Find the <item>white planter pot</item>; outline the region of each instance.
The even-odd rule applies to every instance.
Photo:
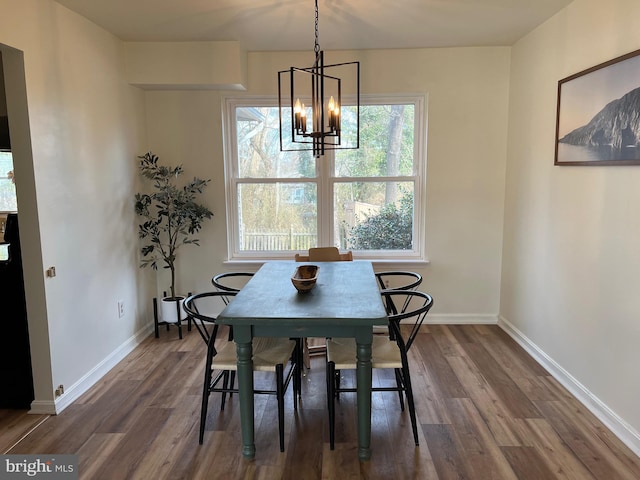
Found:
[[[164,297],[161,302],[160,309],[160,313],[161,321],[169,323],[177,323],[178,319],[177,314],[177,307],[176,305],[179,301],[179,305],[180,317],[181,321],[187,319],[187,315],[183,308],[185,297],[179,296],[175,297]]]

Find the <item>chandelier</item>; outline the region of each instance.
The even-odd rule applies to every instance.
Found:
[[[352,149],[359,149],[360,72],[360,62],[350,62],[328,65],[324,65],[324,53],[320,50],[318,37],[318,0],[315,0],[315,42],[314,47],[315,61],[312,67],[294,67],[278,72],[278,94],[280,145],[280,151],[313,151],[313,155],[317,158],[325,154],[325,150]],[[355,95],[354,105],[349,107],[349,121],[343,120],[343,80],[336,75],[343,73],[355,88],[349,95]],[[347,142],[343,128],[347,129]]]

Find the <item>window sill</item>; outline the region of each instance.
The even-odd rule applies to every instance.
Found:
[[[354,261],[362,260],[371,261],[375,270],[379,267],[387,269],[404,270],[408,268],[423,268],[429,265],[430,261],[428,260],[412,259],[382,259],[354,258]],[[247,259],[245,260],[235,259],[223,261],[224,265],[228,265],[234,267],[245,267],[249,269],[258,269],[265,263],[271,261],[276,261],[293,260],[293,258],[289,259],[279,258],[275,258],[271,259]]]

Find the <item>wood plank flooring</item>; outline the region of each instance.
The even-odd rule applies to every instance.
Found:
[[[27,435],[41,423],[49,417],[48,415],[29,415],[26,410],[4,410],[0,409],[0,454],[5,454],[25,436]]]
[[[285,453],[279,453],[276,405],[273,396],[256,396],[255,416],[257,453],[253,461],[242,458],[238,399],[235,395],[223,412],[219,410],[219,396],[211,396],[204,445],[198,445],[198,429],[205,346],[195,330],[178,341],[177,332],[161,330],[161,339],[148,338],[101,381],[58,416],[44,417],[0,410],[0,450],[7,453],[78,453],[80,478],[87,479],[408,479],[511,479],[640,480],[640,460],[497,326],[457,326],[425,325],[410,353],[419,427],[420,447],[414,446],[408,412],[401,413],[396,393],[374,393],[372,401],[372,460],[365,462],[358,461],[355,395],[343,394],[336,411],[336,450],[329,450],[326,406],[324,357],[314,356],[303,380],[303,399],[294,413],[290,389],[287,396]],[[386,371],[374,371],[375,384],[394,380]],[[271,376],[256,376],[256,382],[271,382]]]

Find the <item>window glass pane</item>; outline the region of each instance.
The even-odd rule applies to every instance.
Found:
[[[17,211],[17,207],[15,186],[11,180],[0,178],[0,211]]]
[[[393,105],[360,105],[360,148],[356,150],[336,150],[335,175],[339,177],[409,176],[413,174],[414,138],[414,120],[415,108],[413,104]]]
[[[238,184],[239,210],[239,251],[260,251],[271,250],[275,251],[302,250],[317,246],[317,190],[316,183],[306,183]]]
[[[17,211],[17,206],[15,185],[10,177],[13,175],[13,161],[11,152],[0,152],[0,211]]]
[[[341,121],[340,129],[341,128],[340,148],[355,149],[358,144],[357,131],[357,109],[355,105],[345,105],[342,106],[340,113]],[[362,105],[360,105],[360,113],[362,117]],[[362,137],[360,137],[360,147],[362,144]]]
[[[334,219],[336,243],[339,247],[355,250],[413,250],[413,242],[414,182],[350,182],[335,184],[334,195]]]
[[[315,176],[315,163],[312,152],[280,152],[280,145],[278,107],[237,107],[236,112],[238,163],[239,178],[302,178]],[[284,118],[290,118],[286,114]]]

